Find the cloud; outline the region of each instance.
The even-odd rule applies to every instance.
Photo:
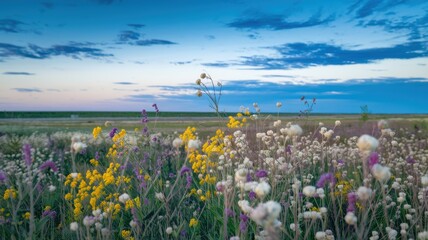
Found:
[[[131,82],[114,82],[114,84],[123,85],[134,85],[137,83]]]
[[[358,19],[366,18],[366,17],[374,15],[374,13],[382,12],[386,12],[394,7],[404,4],[408,2],[408,0],[390,0],[386,1],[378,0],[358,0],[348,8],[348,14],[355,13],[355,18]]]
[[[22,22],[17,20],[11,19],[0,19],[0,31],[11,33],[18,33],[24,31],[19,27],[25,23]]]
[[[216,62],[214,63],[202,63],[201,65],[208,67],[214,67],[225,68],[229,66],[230,64],[222,62]]]
[[[161,45],[173,45],[178,43],[176,43],[168,40],[156,39],[146,39],[144,40],[139,40],[134,42],[133,45],[144,46]]]
[[[190,64],[194,61],[176,61],[174,62],[170,62],[170,64],[177,65],[185,65]]]
[[[43,91],[37,88],[12,88],[12,90],[14,90],[18,92],[41,92]]]
[[[24,76],[34,75],[34,73],[26,72],[5,72],[2,74],[7,75],[26,75]]]
[[[140,38],[140,34],[136,32],[132,31],[122,31],[118,36],[119,41],[122,42],[126,42],[130,41],[137,40]]]
[[[378,60],[389,59],[409,59],[419,57],[424,57],[428,56],[428,48],[424,43],[415,41],[389,47],[360,49],[346,49],[340,46],[333,45],[322,43],[291,43],[273,47],[270,47],[278,52],[274,57],[258,55],[254,56],[243,56],[240,65],[255,67],[261,69],[280,69],[303,68],[321,65],[342,65],[368,63]],[[278,53],[281,56],[277,57]]]
[[[126,24],[130,27],[131,27],[135,29],[140,29],[146,26],[143,24],[138,24],[132,23],[134,24]]]
[[[249,30],[254,29],[280,30],[302,28],[311,27],[328,23],[334,20],[336,18],[332,15],[325,18],[321,18],[319,12],[311,17],[307,20],[301,21],[287,21],[283,16],[279,15],[259,15],[241,18],[233,21],[227,24],[228,27],[239,29],[245,29]]]
[[[18,57],[34,59],[46,59],[57,56],[65,56],[70,57],[75,59],[88,58],[98,59],[114,56],[111,54],[106,53],[101,49],[92,47],[90,43],[80,43],[72,42],[65,45],[54,45],[48,48],[44,48],[34,44],[30,44],[27,46],[21,46],[5,43],[0,43],[0,57],[8,58],[9,57]]]

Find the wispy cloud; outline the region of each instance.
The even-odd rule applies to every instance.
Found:
[[[356,19],[361,19],[370,16],[374,15],[374,13],[385,12],[395,7],[406,3],[410,1],[406,0],[390,0],[386,1],[380,0],[358,0],[348,7],[348,14],[354,13]],[[419,2],[423,3],[423,0]],[[418,4],[417,2],[416,0],[416,4]]]
[[[225,68],[229,66],[230,64],[222,62],[215,62],[213,63],[202,63],[201,65],[208,67],[214,67]]]
[[[102,49],[93,47],[88,43],[80,43],[73,42],[63,45],[54,45],[50,47],[45,48],[34,44],[30,44],[27,46],[20,46],[12,44],[4,43],[0,43],[0,57],[8,58],[9,57],[18,57],[36,59],[46,59],[57,56],[65,56],[70,57],[75,59],[88,58],[99,59],[114,56],[111,54],[105,53]]]
[[[190,64],[194,61],[176,61],[174,62],[170,62],[170,64],[177,65],[185,65]]]
[[[139,40],[134,42],[133,45],[144,46],[161,45],[173,45],[178,43],[176,43],[168,40],[156,39],[146,39],[144,40]]]
[[[118,38],[120,42],[125,42],[137,40],[140,38],[140,33],[133,31],[121,31],[123,32],[119,33]]]
[[[25,76],[34,75],[34,73],[26,72],[5,72],[2,74],[7,75],[23,75]]]
[[[12,90],[14,90],[18,92],[41,92],[43,91],[37,88],[12,88]]]
[[[397,45],[390,47],[359,49],[346,49],[340,46],[322,43],[293,43],[285,44],[280,46],[272,47],[277,53],[275,57],[258,55],[254,56],[243,56],[241,65],[254,67],[262,69],[280,69],[303,68],[320,65],[343,65],[350,64],[369,63],[377,60],[390,59],[409,59],[419,57],[424,57],[428,56],[428,50],[423,42],[416,42],[416,41]],[[278,53],[281,56],[277,57]]]
[[[138,83],[133,82],[114,82],[114,84],[123,85],[134,85]]]
[[[228,27],[239,29],[245,29],[249,30],[254,29],[280,30],[302,28],[311,27],[328,23],[334,20],[336,18],[332,15],[324,18],[320,17],[322,16],[318,13],[306,20],[300,21],[291,21],[287,20],[284,16],[280,15],[276,15],[258,14],[251,16],[245,16],[242,18],[237,19],[227,24]]]
[[[141,38],[143,35],[135,31],[125,30],[126,31],[121,31],[118,35],[118,44],[125,44],[137,46],[143,46],[164,45],[173,45],[178,43],[176,43],[168,40],[160,39],[143,39]]]
[[[139,24],[133,23],[131,24],[127,24],[128,26],[133,28],[136,29],[140,29],[146,26],[143,24]]]
[[[24,30],[19,27],[22,25],[24,25],[24,23],[20,21],[12,19],[0,19],[0,31],[11,33],[18,33],[23,31]]]

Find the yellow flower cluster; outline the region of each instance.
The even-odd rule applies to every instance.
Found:
[[[107,152],[107,157],[112,157],[114,158],[117,154],[118,147],[119,148],[123,148],[125,145],[125,141],[126,131],[127,130],[123,129],[121,131],[113,136],[112,141],[115,143],[109,149],[108,154]]]
[[[27,220],[29,220],[31,215],[30,212],[25,212],[27,213],[23,214],[23,218]]]
[[[93,133],[94,140],[95,139],[97,139],[100,134],[102,130],[102,128],[98,126],[94,128],[92,133]]]
[[[93,166],[98,166],[99,164],[99,162],[95,159],[91,159],[90,162]]]
[[[131,230],[122,230],[121,233],[122,238],[126,240],[131,240],[135,239],[130,235],[132,234]]]
[[[224,154],[224,142],[223,144],[224,133],[222,130],[218,129],[215,136],[211,137],[209,141],[205,142],[203,146],[202,147],[202,151],[209,157],[214,154],[220,155]]]
[[[11,188],[10,189],[6,189],[3,196],[4,200],[12,199],[16,199],[17,195],[17,193],[15,189]]]
[[[82,174],[69,174],[66,178],[64,185],[70,187],[70,192],[63,197],[68,201],[72,201],[74,219],[79,220],[84,212],[94,211],[95,210],[100,209],[115,216],[120,212],[122,208],[118,202],[119,195],[116,191],[118,186],[123,186],[125,189],[132,179],[125,175],[121,177],[119,171],[120,163],[111,163],[104,173],[100,172],[96,169],[87,171],[84,177]],[[125,208],[128,209],[135,206],[140,207],[140,201],[138,197],[131,202],[127,202]],[[108,193],[109,191],[115,193]]]
[[[247,109],[244,114],[244,115],[242,113],[238,113],[236,114],[236,118],[232,116],[229,116],[229,122],[227,123],[227,127],[232,129],[235,128],[239,128],[244,126],[247,121],[247,118],[243,116],[247,116],[251,115]]]
[[[192,218],[189,223],[189,227],[196,227],[198,223],[198,220],[194,218]]]
[[[196,138],[195,134],[194,133],[196,132],[196,128],[192,127],[187,127],[187,128],[179,137],[185,144],[185,148],[187,152],[188,146],[189,139],[190,140],[195,140]]]

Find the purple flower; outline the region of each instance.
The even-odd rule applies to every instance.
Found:
[[[155,103],[151,106],[155,108],[156,113],[160,112],[159,111],[159,110],[156,103]]]
[[[31,166],[32,162],[31,150],[31,146],[29,144],[25,144],[23,147],[24,159],[27,166]]]
[[[250,200],[252,200],[256,199],[257,196],[255,192],[254,191],[250,191],[248,195]]]
[[[249,182],[253,181],[252,180],[252,178],[250,174],[248,173],[246,177],[246,181]]]
[[[416,163],[415,159],[411,156],[409,156],[410,157],[407,157],[406,161],[408,162],[406,163],[412,164]]]
[[[263,170],[258,170],[255,175],[257,176],[255,177],[261,178],[269,176],[268,175],[267,171]]]
[[[54,172],[57,172],[58,170],[57,166],[56,165],[53,161],[49,160],[45,162],[41,165],[40,164],[39,170],[42,171],[47,170],[45,169],[50,169]]]
[[[190,172],[190,168],[186,166],[183,166],[180,171],[180,175],[183,176],[185,173]]]
[[[379,163],[379,154],[377,152],[373,152],[369,157],[368,162],[370,170],[375,164]]]
[[[226,208],[225,211],[225,212],[228,218],[229,217],[230,218],[235,216],[235,214],[230,208]]]
[[[357,198],[357,194],[355,192],[351,192],[350,193],[349,192],[347,196],[348,200],[348,203],[347,212],[354,212],[355,210]]]
[[[240,231],[244,233],[245,232],[247,231],[247,224],[249,219],[247,215],[241,213],[240,216],[240,222],[239,227]]]
[[[56,219],[55,218],[57,214],[56,211],[50,210],[46,210],[42,213],[42,217],[48,217],[52,219]]]
[[[188,175],[186,178],[186,189],[189,189],[190,188],[192,183],[192,179],[191,175]]]
[[[287,154],[291,154],[291,145],[288,145],[286,148],[286,152]]]
[[[110,132],[109,134],[110,138],[113,138],[114,136],[118,131],[118,129],[117,128],[113,128]]]
[[[324,173],[326,174],[322,174],[319,179],[317,183],[316,184],[317,187],[319,188],[323,188],[327,182],[329,182],[333,184],[334,186],[335,182],[335,178],[333,174],[331,173]]]
[[[148,118],[147,113],[145,109],[143,109],[141,115],[142,115],[141,122],[143,123],[147,123],[148,122]]]
[[[94,156],[95,160],[99,160],[99,156],[100,158],[98,151],[95,153],[95,158]]]
[[[6,174],[2,171],[0,171],[0,182],[2,182],[6,180],[7,178]]]

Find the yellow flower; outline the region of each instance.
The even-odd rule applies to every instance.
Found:
[[[129,239],[131,236],[131,231],[129,230],[122,230],[121,232],[121,236],[125,239]]]
[[[93,131],[93,135],[94,139],[97,139],[102,130],[102,128],[98,126],[94,128]]]
[[[9,188],[11,189],[6,189],[4,193],[4,197],[3,195],[4,200],[8,200],[9,198],[12,199],[16,199],[17,195],[16,189],[15,191],[13,188]]]
[[[67,193],[64,197],[65,199],[69,201],[70,199],[71,201],[73,197],[71,193]]]
[[[194,218],[192,218],[189,223],[189,227],[196,227],[197,223],[198,225],[198,220],[197,220]]]
[[[29,220],[31,215],[30,212],[25,212],[27,213],[23,214],[23,218],[27,220]]]
[[[98,166],[99,164],[99,162],[97,160],[93,159],[91,159],[90,162],[93,166]]]

